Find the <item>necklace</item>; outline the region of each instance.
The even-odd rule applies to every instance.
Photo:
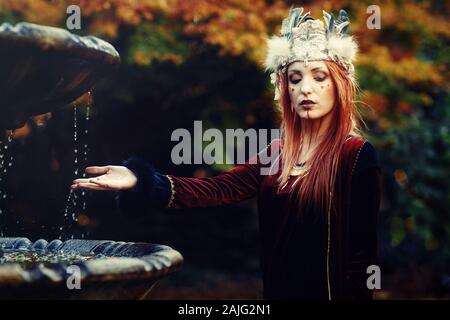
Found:
[[[294,176],[302,175],[308,172],[309,168],[309,167],[304,165],[304,163],[300,165],[294,164],[291,170],[290,176]]]
[[[308,174],[309,168],[308,166],[304,166],[304,163],[300,164],[302,165],[296,164],[295,163],[291,169],[291,171],[287,181],[286,182],[281,188],[282,189],[284,189],[288,184],[290,180],[291,182],[291,178],[295,176],[296,178],[292,187],[300,180],[305,176]]]

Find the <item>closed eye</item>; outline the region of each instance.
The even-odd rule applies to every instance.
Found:
[[[325,81],[328,78],[325,76],[321,76],[323,77],[314,77],[314,81],[315,80],[319,82]],[[290,82],[293,84],[298,84],[302,79],[303,78],[296,79],[290,78]]]
[[[290,82],[293,84],[297,84],[303,79],[299,78],[301,79],[294,79],[290,78]]]

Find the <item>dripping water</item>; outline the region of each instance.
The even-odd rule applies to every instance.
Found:
[[[73,109],[74,123],[73,127],[74,131],[73,137],[74,147],[73,156],[74,154],[74,162],[73,179],[79,178],[83,168],[87,166],[88,154],[88,125],[90,117],[91,97],[91,92],[88,92],[88,101],[86,106],[85,127],[83,134],[84,141],[82,149],[79,147],[81,138],[79,134],[78,111],[81,106],[74,105]],[[86,192],[83,190],[80,191],[71,189],[67,197],[64,212],[64,226],[60,227],[60,240],[63,236],[67,237],[69,229],[78,223],[78,215],[80,212],[85,212],[87,207],[86,202]],[[74,237],[73,231],[69,238],[73,239]],[[82,177],[85,178],[86,174],[83,170]],[[80,237],[84,238],[86,236],[83,232]]]
[[[9,197],[6,190],[6,179],[8,171],[12,168],[14,158],[11,154],[11,147],[13,139],[15,134],[15,130],[11,130],[7,135],[6,140],[0,140],[0,236],[3,237],[5,232],[7,231],[6,227],[6,223],[3,222],[3,219],[6,214],[7,201]]]

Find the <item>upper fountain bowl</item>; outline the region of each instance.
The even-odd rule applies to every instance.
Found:
[[[112,67],[120,63],[120,55],[112,45],[107,42],[92,36],[82,36],[75,35],[64,29],[22,22],[14,26],[7,23],[0,24],[0,129],[14,129],[23,126],[28,118],[32,116],[50,112],[73,101],[91,89],[97,81],[106,76]]]

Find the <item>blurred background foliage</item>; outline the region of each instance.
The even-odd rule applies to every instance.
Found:
[[[215,174],[228,167],[195,165],[174,167],[170,162],[171,132],[178,127],[193,130],[193,120],[202,120],[205,128],[277,128],[278,122],[272,88],[262,66],[266,51],[266,36],[279,32],[280,23],[291,5],[303,5],[316,17],[320,17],[322,9],[336,14],[341,7],[350,13],[351,32],[358,40],[361,51],[356,65],[361,89],[359,105],[366,121],[368,137],[378,150],[383,172],[383,195],[380,219],[380,261],[383,265],[385,289],[379,293],[379,298],[402,297],[448,297],[450,286],[450,149],[448,80],[450,24],[448,20],[449,4],[445,1],[336,1],[188,0],[0,0],[0,22],[15,23],[21,21],[65,27],[67,6],[75,4],[81,7],[82,29],[74,33],[96,35],[113,43],[122,56],[123,65],[95,88],[91,120],[84,123],[90,134],[81,137],[89,147],[89,160],[77,166],[97,164],[117,164],[134,153],[153,162],[160,171],[177,175],[200,176]],[[212,278],[217,280],[219,269],[226,275],[243,271],[247,278],[258,273],[257,257],[258,247],[255,201],[211,210],[189,210],[167,213],[155,212],[132,219],[115,215],[113,194],[88,194],[88,208],[80,215],[78,232],[87,232],[90,238],[108,237],[121,240],[162,242],[172,245],[184,254],[188,265],[196,265],[214,270]],[[23,129],[16,130],[15,169],[3,186],[11,196],[3,205],[10,214],[4,215],[4,234],[10,236],[57,237],[69,184],[73,177],[73,109],[69,106],[53,114],[32,118]],[[240,277],[235,287],[230,284],[217,296],[204,286],[200,291],[167,290],[158,292],[159,296],[180,297],[182,291],[187,297],[221,297],[258,297],[258,283],[248,291],[239,289]],[[367,8],[374,3],[381,8],[381,29],[368,29],[366,23],[369,15]],[[186,284],[189,277],[180,277],[173,286]],[[192,270],[194,282],[207,282]],[[86,112],[86,101],[79,100],[80,112]]]

